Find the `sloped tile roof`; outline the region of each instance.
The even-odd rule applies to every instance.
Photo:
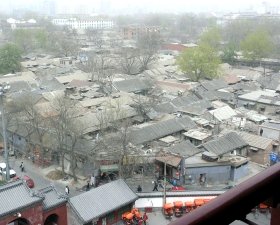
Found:
[[[2,186],[0,186],[0,218],[6,215],[11,214],[20,210],[24,208],[29,207],[37,203],[42,202],[43,202],[43,197],[35,196],[37,195],[32,195],[32,192],[23,181],[19,180],[19,181],[12,182]]]
[[[214,116],[214,117],[220,121],[226,120],[229,119],[234,116],[238,114],[229,106],[225,106],[223,107],[209,111],[210,114]]]
[[[183,141],[167,149],[167,151],[177,154],[178,154],[183,157],[189,157],[194,155],[203,151],[204,150],[199,149],[190,143],[186,141]]]
[[[178,97],[172,100],[171,103],[177,107],[181,107],[188,106],[188,105],[193,103],[199,100],[200,100],[197,96],[193,95],[190,95],[186,96]]]
[[[210,141],[202,145],[204,149],[210,152],[214,153],[218,156],[228,153],[236,149],[238,149],[244,147],[248,145],[238,134],[234,132],[231,132],[215,140]]]
[[[207,100],[199,100],[192,103],[187,106],[182,107],[177,110],[179,111],[194,115],[201,115],[207,111],[207,109],[208,109],[212,107],[211,102],[210,102]]]
[[[162,103],[155,106],[154,107],[153,109],[157,112],[166,113],[172,113],[177,111],[176,107],[170,102],[164,102],[166,103]]]
[[[216,80],[206,81],[201,83],[201,84],[206,90],[210,91],[221,89],[227,87],[227,83],[223,80],[221,79],[214,79]]]
[[[96,188],[89,191],[76,196],[69,199],[70,206],[73,211],[81,221],[83,223],[87,223],[91,221],[107,214],[111,212],[136,201],[138,197],[121,178],[118,180],[114,181]]]
[[[156,160],[167,164],[172,166],[176,168],[178,167],[182,159],[180,156],[176,156],[169,154],[171,155],[160,156],[156,156],[155,158]]]
[[[272,141],[271,139],[256,135],[245,132],[240,132],[239,134],[245,142],[249,144],[250,146],[265,150],[267,147],[273,143],[273,139]]]
[[[156,123],[157,124],[150,125],[137,130],[132,130],[129,134],[129,141],[135,144],[139,144],[154,140],[183,130],[187,130],[195,127],[197,125],[187,116],[184,117],[171,119]]]
[[[113,82],[113,86],[120,91],[129,92],[137,92],[150,89],[151,87],[151,85],[146,81],[148,80],[138,79],[140,78],[137,78],[133,79],[125,80]]]
[[[39,194],[40,192],[44,197],[43,206],[43,210],[49,210],[53,208],[62,204],[66,204],[67,200],[66,196],[58,192],[53,186],[50,186],[43,189],[39,190]]]

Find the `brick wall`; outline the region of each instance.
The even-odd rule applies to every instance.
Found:
[[[20,210],[17,212],[21,214],[21,217],[14,216],[14,214],[8,216],[0,219],[0,225],[4,225],[8,224],[13,221],[18,220],[26,220],[28,221],[30,225],[33,225],[44,224],[43,221],[43,212],[42,205],[38,205],[22,210]]]
[[[64,204],[62,205],[57,207],[51,210],[43,212],[45,213],[43,213],[44,223],[48,217],[52,215],[56,215],[58,216],[58,220],[56,224],[59,225],[65,225],[69,224],[67,222],[67,209],[66,204]]]

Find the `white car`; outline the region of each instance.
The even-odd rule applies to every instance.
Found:
[[[0,163],[0,175],[5,176],[6,176],[6,163]],[[16,177],[16,172],[12,169],[8,170],[10,171],[10,178],[12,178]]]

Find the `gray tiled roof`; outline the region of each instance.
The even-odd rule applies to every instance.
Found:
[[[220,79],[214,79],[216,80],[206,81],[201,83],[201,84],[205,89],[209,91],[214,90],[216,90],[224,88],[228,86],[226,82],[224,80]]]
[[[28,82],[24,81],[17,81],[10,84],[10,86],[9,93],[16,92],[26,91],[30,91],[31,89],[31,87]]]
[[[212,108],[211,102],[207,100],[199,100],[192,103],[187,106],[179,108],[178,111],[184,112],[193,115],[201,115],[207,111],[207,109]]]
[[[203,151],[204,150],[199,149],[190,143],[186,141],[183,141],[173,146],[166,150],[173,153],[178,154],[181,156],[185,157],[189,157],[194,155]]]
[[[272,139],[267,138],[253,134],[245,132],[240,132],[239,135],[243,138],[245,142],[247,142],[250,146],[265,150],[266,150],[267,147],[269,147],[269,145],[272,145],[273,141]]]
[[[187,130],[196,127],[196,124],[187,116],[186,116],[179,118],[175,118],[167,120],[148,126],[142,128],[137,130],[132,130],[129,134],[129,141],[133,143],[134,144],[139,144],[154,140],[183,130]]]
[[[50,186],[43,189],[39,190],[39,194],[40,192],[44,197],[43,206],[43,210],[49,210],[57,206],[62,204],[66,204],[67,200],[66,196],[58,192],[53,186]]]
[[[32,196],[32,191],[27,187],[26,183],[20,180],[21,181],[18,181],[12,182],[2,186],[0,186],[0,218],[6,215],[11,214],[18,211],[23,208],[32,206],[33,205],[39,202],[43,202],[43,198],[35,195]]]
[[[238,149],[244,147],[248,145],[238,134],[234,132],[231,132],[221,137],[203,144],[203,148],[210,152],[214,153],[219,156],[230,152],[236,149]]]
[[[176,107],[170,102],[166,102],[164,103],[159,104],[155,106],[154,105],[154,109],[156,112],[167,113],[172,113],[177,111]]]
[[[113,82],[113,86],[120,91],[131,92],[136,92],[150,89],[151,87],[151,85],[146,81],[148,80],[138,79],[140,78],[137,78],[133,79],[125,80]]]
[[[82,223],[86,223],[105,215],[115,210],[134,202],[138,197],[121,178],[118,180],[114,181],[91,190],[82,194],[76,196],[69,199],[70,206],[73,211],[82,222]]]
[[[178,107],[182,107],[187,106],[190,104],[195,102],[199,100],[199,98],[197,96],[193,95],[190,95],[186,96],[178,97],[172,100],[171,102],[174,106]]]

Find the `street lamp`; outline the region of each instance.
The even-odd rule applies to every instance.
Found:
[[[10,87],[9,83],[5,83],[7,82],[0,84],[0,100],[1,110],[2,124],[3,134],[4,150],[5,154],[6,168],[6,181],[9,181],[10,177],[9,160],[9,156],[7,146],[6,129],[5,117],[5,113],[3,99],[4,95],[10,88]]]

